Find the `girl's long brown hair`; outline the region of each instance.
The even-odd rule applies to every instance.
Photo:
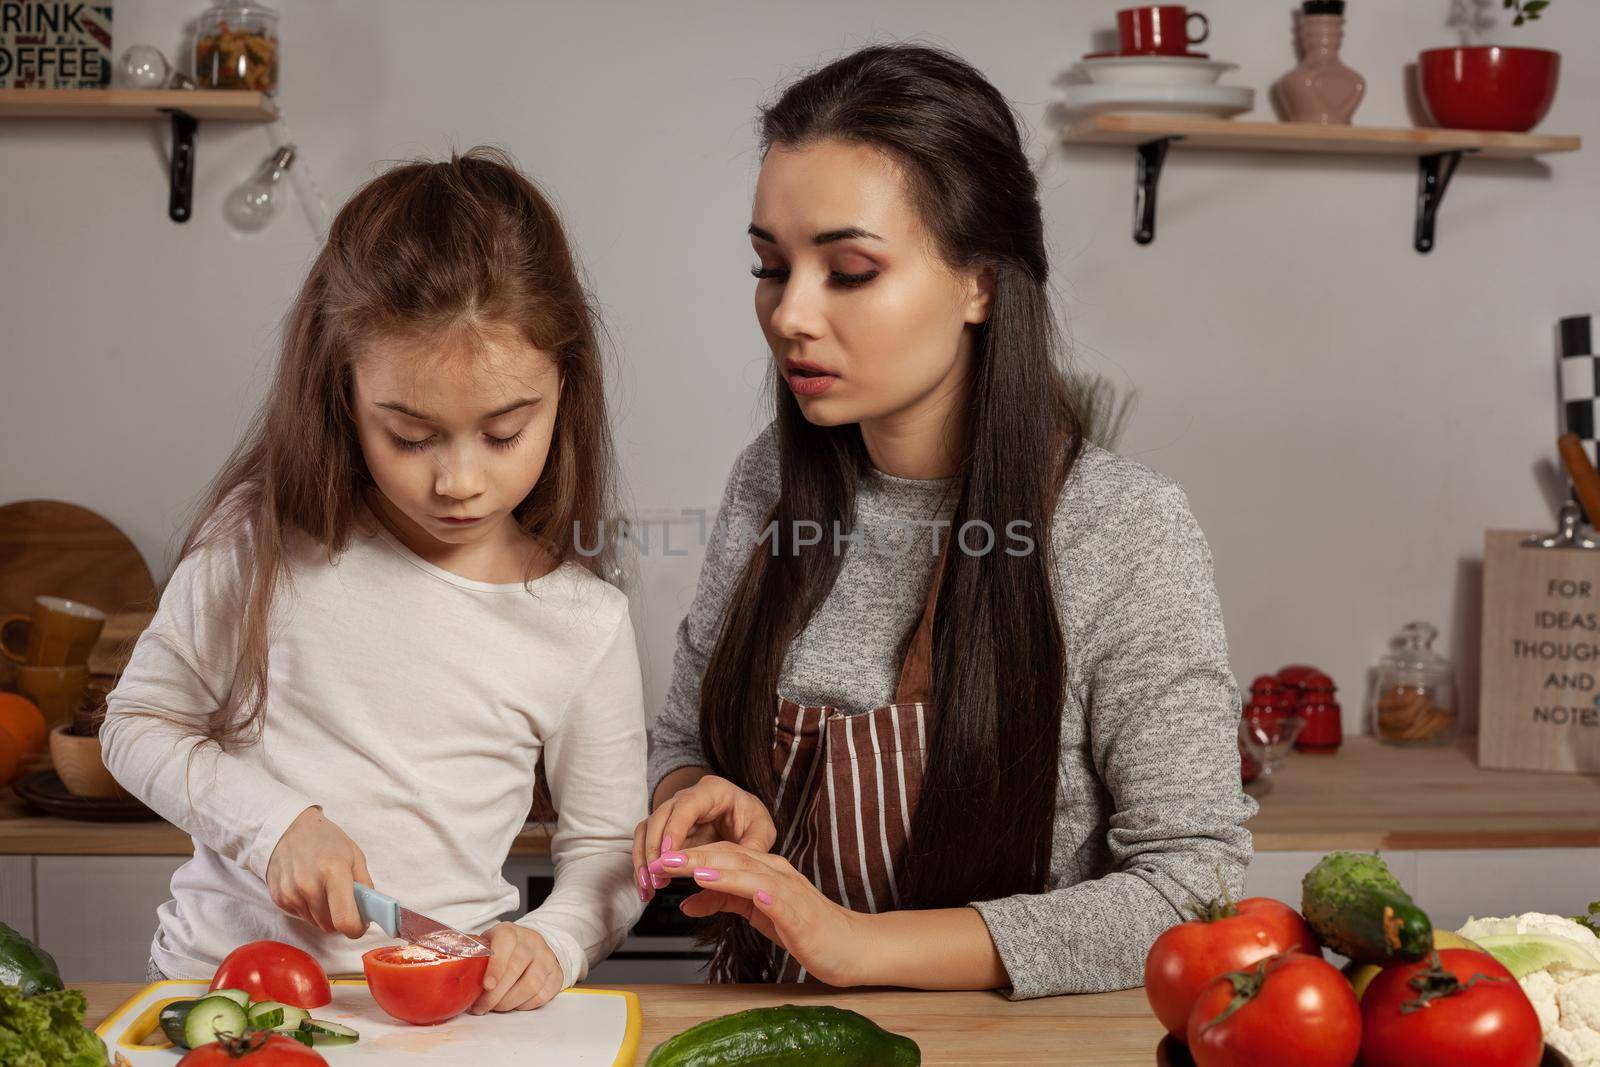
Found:
[[[981,521],[997,536],[1021,519],[1036,547],[1028,554],[949,552],[934,623],[933,709],[924,783],[897,879],[907,908],[946,908],[1046,888],[1051,862],[1062,708],[1066,692],[1066,649],[1055,598],[1052,528],[1055,504],[1083,448],[1080,420],[1058,363],[1037,183],[1022,147],[1018,124],[1003,96],[973,67],[949,53],[910,45],[865,48],[799,79],[762,113],[762,146],[802,147],[835,139],[877,148],[901,166],[922,220],[950,265],[994,271],[991,316],[975,331],[964,468],[950,530]],[[801,522],[852,531],[857,485],[869,464],[857,425],[829,429],[808,422],[789,389],[775,386],[780,492],[773,514],[778,543],[756,545],[734,589],[701,686],[700,723],[703,751],[713,771],[771,802],[776,784],[772,763],[775,694],[788,648],[830,591],[843,563],[826,536],[814,546],[791,534]],[[715,972],[741,982],[770,979],[771,949],[743,920],[719,916]]]
[[[248,431],[204,495],[183,543],[180,559],[212,544],[243,541],[239,656],[230,698],[211,720],[208,736],[226,746],[257,734],[267,695],[271,608],[291,577],[285,566],[291,540],[308,538],[333,561],[346,546],[372,480],[363,461],[352,410],[352,364],[365,345],[378,338],[451,339],[508,329],[555,359],[563,383],[553,438],[542,476],[515,512],[516,521],[558,561],[576,560],[605,578],[612,559],[604,524],[611,508],[613,449],[606,410],[598,319],[580,278],[556,211],[507,155],[481,146],[445,161],[399,164],[359,189],[339,211],[286,319],[275,381]]]

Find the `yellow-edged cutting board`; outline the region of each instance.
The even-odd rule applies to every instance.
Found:
[[[351,1027],[361,1035],[356,1044],[318,1049],[332,1067],[416,1061],[444,1067],[482,1067],[489,1064],[526,1065],[530,1067],[630,1067],[637,1055],[642,1028],[638,999],[632,992],[600,989],[569,989],[537,1011],[463,1015],[437,1026],[415,1026],[392,1019],[372,999],[364,981],[334,981],[332,1003],[312,1012],[313,1017]],[[147,986],[111,1015],[95,1030],[105,1042],[114,1064],[119,1054],[135,1067],[176,1064],[184,1052],[164,1041],[157,1020],[162,1007],[173,1000],[197,998],[207,992],[207,983],[195,981],[165,981]]]

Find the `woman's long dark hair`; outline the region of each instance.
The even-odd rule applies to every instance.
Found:
[[[1083,446],[1065,375],[1058,365],[1037,183],[1023,149],[1016,118],[1003,96],[974,67],[946,52],[918,46],[882,46],[859,50],[798,80],[761,114],[762,151],[837,141],[874,147],[900,166],[922,221],[949,265],[993,271],[993,298],[988,321],[975,330],[964,468],[951,530],[982,521],[995,533],[995,550],[980,556],[951,547],[941,586],[934,628],[934,716],[921,798],[897,878],[905,908],[940,908],[1044,889],[1050,866],[1067,653],[1053,593],[1052,517],[1057,499]],[[781,488],[773,514],[780,542],[755,547],[733,592],[701,686],[700,721],[705,756],[712,770],[771,802],[776,784],[772,761],[774,699],[786,651],[828,594],[842,565],[827,536],[813,547],[795,543],[796,522],[819,521],[825,529],[853,530],[856,488],[868,462],[858,426],[822,427],[807,422],[791,392],[775,387]],[[720,959],[728,976],[743,982],[769,978],[770,950],[742,921],[724,921]],[[1023,555],[1005,552],[1007,524],[1022,520],[1035,549]]]

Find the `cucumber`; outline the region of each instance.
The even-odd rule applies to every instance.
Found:
[[[24,998],[42,993],[62,990],[64,986],[55,960],[50,954],[4,923],[0,923],[0,983],[16,987]]]
[[[300,1031],[311,1038],[311,1043],[316,1047],[333,1047],[357,1043],[359,1037],[358,1031],[339,1024],[307,1017],[299,1025]]]
[[[835,1007],[785,1005],[741,1011],[701,1023],[665,1041],[650,1054],[645,1067],[872,1067],[918,1067],[921,1062],[920,1049],[913,1040],[884,1030],[859,1013]]]
[[[1302,914],[1327,947],[1355,962],[1383,965],[1424,959],[1433,947],[1433,930],[1428,916],[1416,906],[1378,855],[1335,851],[1324,857],[1303,879]]]
[[[219,989],[208,992],[206,996],[214,997],[219,996],[227,998],[233,1001],[248,1012],[251,1003],[248,992],[241,989]]]
[[[273,1001],[264,1001],[250,1005],[247,1011],[247,1017],[251,1028],[278,1031],[297,1031],[303,1021],[309,1018],[309,1012],[302,1008]]]
[[[183,1025],[184,1047],[193,1048],[216,1042],[224,1035],[243,1036],[249,1027],[245,1009],[228,996],[208,995],[194,1003],[189,1009]]]
[[[190,1010],[199,1001],[192,999],[176,1000],[161,1009],[159,1015],[159,1022],[161,1029],[169,1041],[181,1048],[188,1048],[184,1030],[184,1025]]]

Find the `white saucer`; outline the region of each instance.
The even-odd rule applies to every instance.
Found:
[[[1064,92],[1064,103],[1070,111],[1081,114],[1133,113],[1188,117],[1203,116],[1227,118],[1253,109],[1255,92],[1252,88],[1209,85],[1116,85],[1090,84],[1066,86]]]
[[[1092,83],[1112,85],[1165,85],[1188,84],[1208,85],[1216,83],[1224,72],[1237,69],[1237,64],[1190,57],[1133,55],[1080,60]]]

